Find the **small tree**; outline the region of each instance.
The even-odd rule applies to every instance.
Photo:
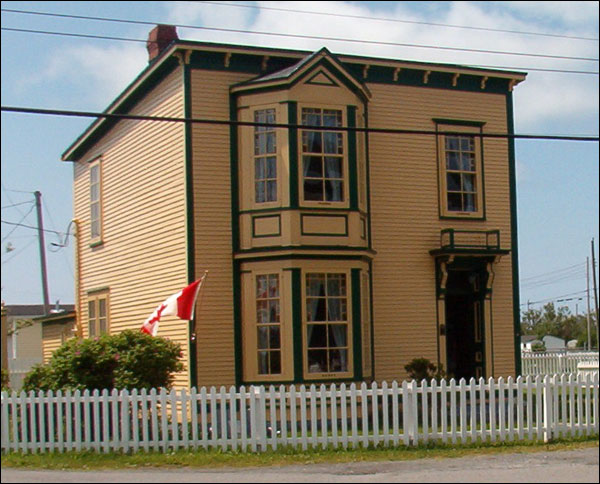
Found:
[[[38,390],[82,390],[171,388],[174,373],[184,370],[184,365],[180,360],[182,356],[180,345],[163,338],[149,336],[141,332],[128,330],[114,335],[103,335],[93,339],[80,340],[74,339],[68,341],[55,351],[47,365],[39,365],[33,368],[25,378],[23,387],[25,391]]]
[[[425,358],[416,358],[404,367],[411,379],[420,381],[424,379],[429,380],[435,379],[438,380],[445,378],[445,374],[441,365],[439,368],[429,360]]]

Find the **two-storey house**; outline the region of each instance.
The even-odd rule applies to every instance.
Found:
[[[514,142],[509,136],[513,131],[512,90],[525,77],[524,73],[338,54],[323,49],[313,52],[181,41],[172,26],[159,26],[149,34],[150,65],[64,153],[63,160],[73,162],[75,217],[81,221],[80,294],[84,336],[139,328],[158,303],[208,271],[193,321],[186,323],[174,318],[161,321],[160,334],[182,343],[188,370],[177,379],[182,386],[403,379],[405,365],[418,356],[428,358],[456,377],[513,375],[519,371],[517,242]]]

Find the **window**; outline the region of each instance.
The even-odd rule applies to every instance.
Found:
[[[275,274],[259,275],[256,278],[256,310],[257,332],[258,370],[258,375],[268,375],[281,374],[282,370],[281,353],[281,332],[279,276]]]
[[[102,218],[101,195],[101,166],[99,161],[95,161],[90,167],[90,236],[93,242],[94,241],[101,239],[102,231]]]
[[[304,201],[344,202],[344,146],[343,131],[334,130],[342,126],[342,111],[330,109],[302,108],[302,125],[330,127],[334,129],[324,131],[302,130],[302,160]]]
[[[473,136],[445,136],[445,155],[446,177],[447,199],[447,210],[451,212],[475,212],[478,210],[477,205],[477,192],[475,142]]]
[[[89,337],[92,338],[108,332],[108,294],[106,293],[95,295],[90,295],[88,302],[88,323]]]
[[[277,178],[276,135],[275,128],[271,127],[256,126],[254,136],[254,156],[255,178],[255,199],[256,203],[273,202],[277,200]],[[255,111],[254,116],[254,122],[259,123],[275,123],[276,120],[275,109],[267,109]]]
[[[442,216],[451,217],[473,217],[480,218],[484,217],[481,151],[481,139],[473,134],[477,128],[466,126],[460,126],[446,125],[437,127],[443,131],[448,131],[454,133],[440,137],[439,146],[440,170],[440,211]]]
[[[349,371],[349,340],[348,304],[346,274],[307,273],[306,278],[306,315],[307,369],[309,374],[334,373],[343,373]]]

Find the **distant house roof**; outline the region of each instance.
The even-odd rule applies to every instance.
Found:
[[[44,305],[39,304],[37,305],[5,305],[4,307],[7,312],[7,316],[20,317],[33,317],[40,316],[44,315]],[[65,305],[59,306],[59,310],[65,311],[69,312],[74,310],[74,305],[70,304],[71,305]],[[52,313],[57,309],[53,306],[50,312]]]
[[[521,338],[521,343],[527,343],[538,340],[536,339],[538,338],[534,335],[522,335]]]

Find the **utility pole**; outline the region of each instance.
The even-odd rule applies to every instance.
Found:
[[[589,268],[589,257],[586,257],[586,269],[587,291],[587,347],[588,351],[591,350],[591,319],[590,296],[590,291]]]
[[[595,253],[594,246],[594,241],[593,237],[591,241],[592,259],[592,265],[593,285],[595,305],[595,313],[596,317],[595,319],[597,339],[600,339],[598,332],[598,296],[597,292],[596,271]],[[599,342],[597,340],[597,347]]]
[[[37,215],[37,224],[40,258],[41,271],[44,308],[44,315],[48,314],[50,306],[49,299],[48,283],[46,262],[45,245],[41,199],[41,192],[37,191],[34,192]]]

